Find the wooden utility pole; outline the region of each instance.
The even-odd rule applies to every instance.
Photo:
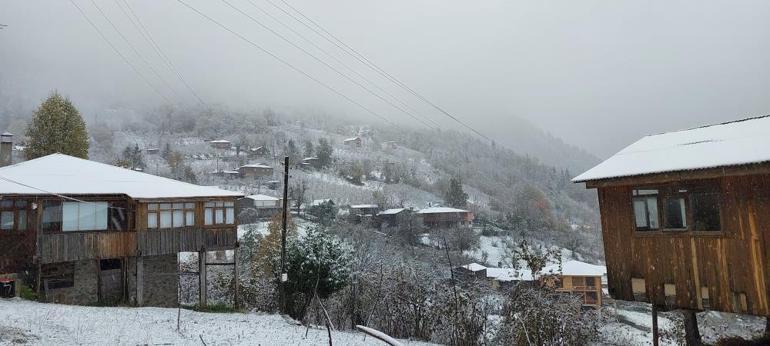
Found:
[[[685,335],[686,346],[699,346],[703,345],[701,339],[699,332],[697,321],[697,316],[694,310],[691,310],[682,310],[683,315],[684,319]]]
[[[652,319],[652,328],[653,346],[658,346],[659,344],[659,339],[658,318],[658,312],[657,307],[653,302],[651,311]]]
[[[289,170],[289,157],[285,155],[284,162],[284,174],[283,195],[282,206],[283,210],[282,217],[281,240],[281,274],[279,282],[280,300],[280,307],[281,311],[285,312],[286,303],[285,284],[288,278],[286,271],[285,257],[286,253],[287,215],[288,217],[288,192]]]

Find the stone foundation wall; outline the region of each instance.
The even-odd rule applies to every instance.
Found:
[[[143,306],[173,307],[177,306],[179,280],[177,273],[177,254],[172,255],[152,256],[143,257],[144,269]]]
[[[98,303],[98,281],[97,277],[98,271],[98,262],[94,260],[84,260],[80,261],[72,262],[73,268],[73,286],[64,288],[49,289],[45,291],[45,301],[57,303],[81,305],[90,305]]]

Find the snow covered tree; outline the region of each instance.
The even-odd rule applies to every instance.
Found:
[[[287,246],[286,257],[286,264],[288,279],[284,286],[287,296],[287,309],[290,315],[296,319],[303,319],[309,303],[316,294],[319,299],[324,299],[347,285],[351,271],[351,263],[352,255],[350,249],[331,235],[326,233],[321,228],[310,228],[304,237],[298,238],[293,241]]]
[[[289,156],[290,164],[296,164],[299,162],[299,158],[301,154],[294,141],[290,139],[288,142],[284,152],[285,156]]]
[[[255,276],[280,277],[280,260],[281,244],[282,216],[280,213],[273,216],[268,224],[268,234],[263,238],[256,242],[257,246],[253,252],[252,265],[252,271]],[[287,217],[287,242],[296,236],[296,226],[292,220],[290,213]]]
[[[122,167],[134,170],[143,170],[146,166],[144,160],[143,155],[137,144],[133,146],[128,146],[123,150],[121,158],[116,162],[116,165]]]
[[[63,97],[55,91],[45,100],[33,114],[33,118],[27,129],[26,135],[30,140],[24,152],[28,160],[54,153],[60,153],[82,158],[88,158],[89,142],[86,126],[79,112],[68,98]]]
[[[332,162],[332,157],[333,149],[331,145],[327,139],[321,138],[316,149],[316,154],[319,160],[319,164],[321,167],[325,167],[329,166]]]
[[[447,190],[444,195],[445,202],[449,204],[451,207],[458,208],[465,208],[467,205],[468,194],[464,192],[461,179],[459,178],[452,177],[449,182],[449,186]]]
[[[304,156],[307,157],[312,157],[314,153],[314,149],[313,142],[309,140],[306,140],[304,144]]]

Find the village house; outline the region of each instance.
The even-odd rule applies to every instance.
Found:
[[[32,285],[42,301],[75,304],[133,304],[141,306],[176,306],[178,299],[178,256],[180,252],[198,252],[199,261],[200,305],[207,305],[206,274],[206,254],[211,251],[237,250],[237,228],[235,202],[241,194],[216,188],[191,184],[61,154],[54,154],[0,168],[0,277],[14,281],[16,285]]]
[[[308,157],[303,159],[302,160],[300,164],[302,168],[320,168],[320,159],[316,157]]]
[[[218,139],[220,140],[211,140],[209,143],[212,148],[219,149],[231,149],[232,145],[230,141],[222,139]]]
[[[263,164],[248,164],[242,166],[238,168],[238,173],[239,171],[241,177],[246,178],[256,178],[273,177],[273,167]]]
[[[608,272],[608,290],[613,299],[647,301],[657,308],[685,309],[689,325],[696,321],[693,312],[706,309],[766,316],[770,316],[770,254],[766,245],[770,239],[770,122],[770,117],[765,116],[644,137],[573,180],[598,190],[604,246]]]
[[[246,208],[251,208],[256,210],[257,214],[257,218],[269,218],[277,214],[282,212],[282,200],[279,198],[262,194],[257,194],[255,195],[250,195],[243,198],[238,201],[239,209],[242,210]]]
[[[377,219],[382,227],[396,227],[402,225],[408,224],[412,215],[412,210],[407,208],[394,208],[390,209],[387,209],[378,213],[377,214]]]
[[[603,278],[606,274],[606,266],[595,265],[579,261],[572,260],[561,263],[561,269],[556,265],[552,265],[544,268],[544,273],[556,273],[555,290],[559,292],[571,294],[577,296],[581,301],[583,307],[598,308],[602,307],[602,282]]]
[[[249,149],[248,154],[251,157],[262,157],[267,155],[269,151],[268,151],[266,147],[262,146],[257,146],[259,147],[253,147]]]
[[[363,141],[361,137],[358,136],[354,137],[343,140],[343,145],[349,147],[358,148],[362,147],[363,143]]]
[[[424,225],[429,228],[443,228],[466,227],[471,227],[474,219],[474,214],[469,211],[460,209],[445,207],[429,207],[416,212],[422,219]]]

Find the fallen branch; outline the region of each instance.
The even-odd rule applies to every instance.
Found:
[[[360,325],[356,325],[356,328],[364,333],[382,341],[392,346],[402,346],[402,344],[397,340],[384,333],[374,329]]]

